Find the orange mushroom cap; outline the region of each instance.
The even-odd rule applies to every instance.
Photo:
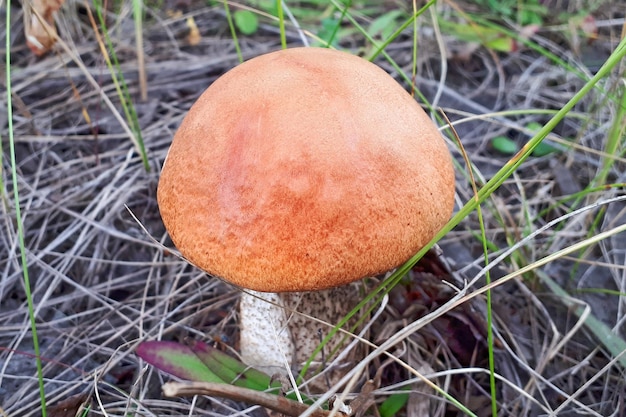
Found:
[[[338,286],[394,268],[421,249],[448,220],[453,209],[454,175],[450,154],[435,125],[410,95],[392,77],[370,62],[346,53],[320,48],[294,48],[266,54],[242,63],[215,81],[196,101],[178,129],[165,162],[158,187],[158,201],[162,219],[176,247],[195,265],[236,285],[258,291],[275,292],[316,290]]]

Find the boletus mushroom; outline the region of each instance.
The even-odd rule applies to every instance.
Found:
[[[175,245],[188,260],[209,273],[253,292],[242,296],[240,307],[242,358],[251,365],[283,367],[285,363],[296,366],[306,360],[330,329],[293,313],[294,310],[334,324],[357,303],[358,290],[347,284],[388,271],[405,262],[428,242],[447,221],[453,209],[454,175],[450,154],[438,130],[418,104],[391,76],[374,64],[347,53],[321,48],[293,48],[258,56],[225,73],[206,90],[188,112],[174,138],[162,170],[158,188],[158,202],[162,218]]]

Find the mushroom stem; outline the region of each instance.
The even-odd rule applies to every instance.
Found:
[[[293,361],[294,349],[292,337],[287,324],[287,315],[280,294],[274,293],[264,293],[251,290],[247,290],[242,293],[239,306],[240,332],[240,350],[243,361],[248,365],[267,371],[271,374],[285,370],[286,365],[291,365]]]
[[[353,309],[361,299],[359,295],[362,290],[357,283],[330,289],[311,292],[274,293],[262,293],[251,291],[242,294],[239,308],[241,329],[240,334],[240,349],[243,361],[249,365],[263,369],[268,372],[284,374],[287,367],[301,369],[311,358],[316,349],[337,323]],[[336,333],[318,354],[312,358],[311,369],[316,369],[323,365],[323,373],[329,372],[327,381],[334,381],[333,375],[353,361],[358,352],[351,352],[343,363],[331,364],[336,357],[350,342],[343,333]]]

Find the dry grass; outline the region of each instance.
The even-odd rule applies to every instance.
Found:
[[[67,47],[38,60],[25,48],[19,11],[14,10],[12,75],[19,190],[44,369],[46,397],[50,406],[77,394],[85,394],[93,406],[90,415],[262,415],[263,410],[219,398],[165,399],[160,394],[160,384],[170,378],[146,365],[132,352],[140,341],[154,338],[177,339],[190,335],[236,349],[237,325],[235,307],[240,291],[191,267],[161,246],[171,247],[159,217],[155,196],[158,174],[173,133],[193,101],[215,78],[238,62],[221,7],[199,7],[191,12],[203,36],[199,46],[187,46],[185,16],[169,17],[157,10],[148,10],[144,37],[149,99],[136,105],[151,169],[148,173],[116,116],[120,104],[81,4],[69,1],[58,16],[60,35]],[[547,287],[546,276],[561,284],[588,313],[603,321],[619,337],[626,337],[626,241],[623,233],[553,261],[533,272],[500,283],[495,289],[496,367],[500,416],[577,415],[626,416],[625,358],[611,355],[574,308]],[[582,194],[580,203],[570,197],[592,183],[600,168],[607,137],[616,109],[605,92],[617,92],[618,76],[590,95],[548,138],[554,145],[575,143],[566,151],[528,160],[483,207],[491,262],[512,245],[519,244],[512,254],[492,265],[493,280],[626,221],[626,201],[621,200],[575,215],[527,240],[528,236],[571,210],[623,195],[623,188],[604,186]],[[426,18],[420,42],[417,84],[421,91],[451,118],[480,180],[489,179],[508,159],[491,148],[489,139],[503,133],[523,143],[529,136],[525,128],[530,121],[545,122],[550,115],[527,110],[558,110],[585,82],[570,71],[528,49],[497,55],[480,48],[467,60],[451,60],[442,66],[435,35]],[[452,286],[440,284],[441,272],[428,263],[412,272],[412,279],[391,292],[386,308],[372,328],[371,343],[392,345],[388,351],[444,389],[480,416],[490,415],[489,382],[486,358],[485,301],[482,295],[464,299],[456,306],[442,305],[457,295]],[[0,404],[6,416],[40,416],[38,388],[17,244],[11,187],[2,195],[0,250]],[[601,36],[592,44],[575,45],[552,31],[539,32],[535,39],[584,74],[596,70],[591,59],[605,59],[616,44],[625,18],[618,5],[608,4],[596,14]],[[472,214],[440,243],[451,269],[442,276],[469,296],[484,287],[484,279],[472,282],[484,265],[477,218]],[[372,378],[377,367],[386,369],[373,398],[380,402],[405,385],[411,388],[406,415],[414,415],[427,397],[431,416],[453,416],[461,413],[399,365],[378,357],[363,365],[363,374]],[[109,14],[111,35],[132,97],[140,97],[132,18],[124,3],[121,11]],[[280,47],[276,28],[267,20],[256,35],[239,39],[246,58]],[[386,50],[402,68],[411,73],[410,33],[395,40]],[[473,197],[459,152],[457,196],[459,206]],[[2,175],[7,185],[10,173],[5,112],[0,113],[0,134],[3,140]],[[626,183],[623,137],[608,183]],[[364,44],[355,33],[343,40],[346,47]],[[288,31],[288,42],[298,45],[299,33]],[[82,110],[87,110],[92,122],[86,122]],[[442,35],[441,42],[451,44],[452,40]]]

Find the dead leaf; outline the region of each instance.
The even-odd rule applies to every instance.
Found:
[[[89,406],[90,400],[89,395],[84,393],[85,394],[78,394],[70,397],[52,406],[48,407],[48,411],[47,415],[51,417],[74,417],[82,414],[83,411]]]
[[[26,44],[36,56],[41,56],[50,50],[58,38],[56,27],[54,23],[54,14],[63,4],[64,0],[31,0],[33,1],[23,3]]]
[[[189,27],[190,31],[187,37],[187,40],[190,45],[194,46],[199,44],[202,38],[202,37],[193,17],[189,17],[186,22],[187,22],[187,26]]]
[[[375,404],[375,400],[373,392],[377,387],[380,383],[380,378],[377,374],[377,381],[371,380],[366,381],[361,390],[358,396],[350,403],[350,407],[352,412],[347,415],[354,415],[355,417],[359,417],[363,416],[370,407]]]

